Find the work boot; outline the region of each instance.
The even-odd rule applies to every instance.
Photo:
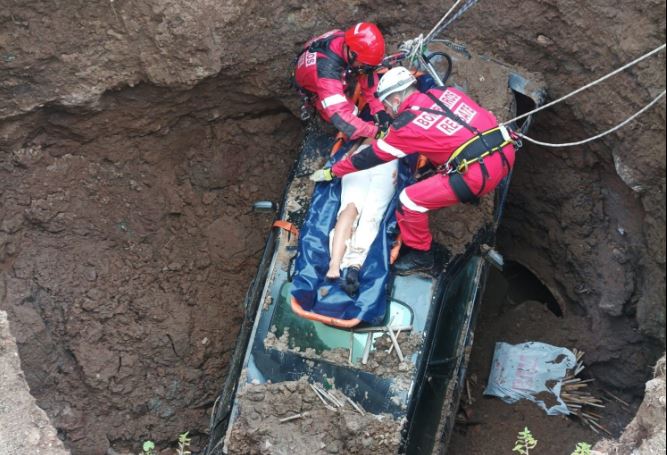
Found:
[[[356,267],[349,267],[347,270],[344,283],[342,285],[343,290],[352,298],[358,291],[360,285],[359,280],[359,275],[360,269]]]
[[[400,255],[399,257],[393,265],[393,271],[398,275],[408,275],[420,272],[431,272],[434,266],[434,256],[432,248],[426,251],[409,248],[406,252]]]

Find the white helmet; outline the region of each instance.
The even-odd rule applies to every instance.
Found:
[[[397,67],[389,70],[383,75],[378,84],[376,95],[379,100],[382,101],[388,96],[393,93],[404,90],[410,86],[416,83],[416,78],[409,70],[404,67]]]

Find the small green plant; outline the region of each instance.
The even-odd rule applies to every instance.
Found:
[[[191,451],[187,450],[189,448],[191,440],[192,439],[188,437],[188,432],[186,432],[179,435],[177,455],[191,455]]]
[[[142,447],[144,455],[155,455],[155,445],[153,441],[148,440],[144,442]]]
[[[524,430],[519,432],[517,436],[517,440],[515,443],[515,447],[511,450],[518,453],[521,455],[529,455],[531,450],[536,446],[538,442],[533,436],[529,429],[525,426]]]
[[[576,444],[575,451],[570,455],[591,455],[591,448],[592,448],[590,444],[584,442],[580,442]]]

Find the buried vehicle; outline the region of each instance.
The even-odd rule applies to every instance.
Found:
[[[502,257],[492,248],[509,186],[509,177],[477,206],[461,205],[432,213],[432,225],[445,225],[444,232],[434,232],[438,241],[437,266],[432,273],[403,276],[388,275],[386,282],[386,309],[375,323],[342,323],[337,319],[318,316],[302,308],[292,295],[300,229],[308,218],[313,184],[307,177],[328,159],[334,138],[315,121],[309,123],[298,160],[290,177],[276,223],[269,236],[257,274],[246,296],[244,319],[225,383],[212,411],[207,455],[261,453],[402,453],[415,454],[444,453],[455,419],[473,338],[475,321],[490,264],[502,267]],[[545,97],[540,78],[445,42],[425,59],[430,73],[438,80],[430,63],[438,66],[436,55],[451,73],[450,82],[461,88],[494,113],[500,122],[540,105]],[[526,131],[532,119],[528,116],[515,130]],[[446,217],[446,223],[438,223],[438,216]]]

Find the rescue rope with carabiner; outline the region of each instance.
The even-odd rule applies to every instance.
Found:
[[[421,34],[413,39],[405,41],[400,47],[401,51],[405,52],[406,58],[411,66],[414,66],[414,62],[418,60],[423,50],[433,39],[471,7],[479,0],[467,0],[465,4],[448,20],[447,20],[451,13],[455,10],[462,0],[457,0],[429,32],[425,37]]]

